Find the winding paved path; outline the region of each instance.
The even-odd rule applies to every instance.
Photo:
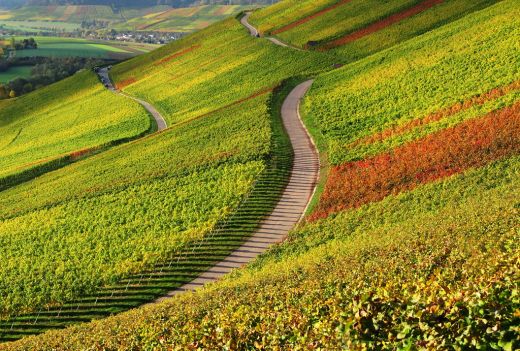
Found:
[[[319,155],[311,137],[304,126],[299,113],[300,102],[311,86],[314,80],[309,80],[295,87],[287,97],[282,106],[282,119],[294,151],[294,159],[289,181],[280,199],[272,213],[260,223],[259,229],[240,247],[226,258],[203,273],[199,277],[162,297],[154,302],[158,302],[184,292],[194,290],[217,280],[234,269],[242,266],[251,261],[264,252],[272,245],[283,241],[291,230],[299,223],[304,216],[317,185],[320,170]],[[102,68],[98,73],[109,90],[135,100],[150,112],[157,123],[159,132],[167,127],[165,120],[155,108],[147,102],[118,91],[113,85],[110,79],[107,68]],[[251,36],[258,37],[258,30],[248,23],[249,12],[240,21],[250,31]],[[277,45],[290,47],[274,38],[267,38]]]
[[[165,120],[161,114],[157,110],[154,106],[147,102],[143,100],[139,99],[127,94],[120,91],[115,88],[109,76],[108,68],[104,67],[106,68],[101,68],[98,72],[98,74],[108,90],[126,97],[132,99],[140,104],[151,114],[155,121],[157,125],[157,131],[161,131],[167,128],[167,124]]]
[[[259,31],[252,25],[248,21],[251,14],[251,12],[246,12],[244,16],[241,19],[241,24],[248,29],[252,37],[260,37]],[[279,46],[293,49],[301,51],[303,51],[302,49],[295,47],[285,43],[278,39],[273,37],[266,37],[266,39]]]
[[[318,179],[320,166],[318,153],[315,146],[300,117],[299,110],[300,101],[312,85],[313,81],[309,80],[297,86],[288,96],[282,105],[282,118],[284,126],[289,136],[294,152],[294,161],[288,184],[274,210],[260,225],[259,229],[239,248],[222,261],[203,273],[199,277],[164,296],[155,301],[158,302],[181,293],[194,290],[215,281],[235,268],[240,267],[249,262],[265,251],[272,245],[283,241],[287,235],[303,218],[315,190]]]

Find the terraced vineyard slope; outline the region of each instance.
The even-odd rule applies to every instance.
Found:
[[[177,350],[308,350],[374,349],[383,350],[476,349],[519,350],[520,226],[520,71],[517,39],[520,35],[520,5],[514,0],[496,2],[439,2],[397,22],[393,21],[425,1],[380,3],[380,14],[358,12],[360,27],[344,25],[362,1],[285,1],[250,16],[263,33],[270,23],[289,39],[299,29],[301,46],[316,38],[317,42],[302,52],[253,37],[238,19],[229,19],[149,54],[115,66],[110,75],[120,90],[154,104],[168,122],[170,129],[108,151],[0,193],[0,245],[6,249],[0,254],[2,310],[14,317],[0,323],[3,341],[119,312],[149,301],[196,279],[187,290],[213,279],[205,273],[241,245],[273,210],[287,185],[293,160],[307,178],[314,165],[298,159],[299,145],[292,150],[281,122],[285,97],[302,81],[315,80],[298,110],[319,149],[322,173],[316,197],[303,222],[283,241],[246,266],[203,288],[110,317],[1,345],[0,350],[142,349]],[[367,33],[346,46],[325,46],[360,29]],[[375,41],[371,49],[341,51],[359,40]],[[389,43],[380,40],[382,31],[406,28]],[[366,29],[384,19],[392,25],[376,31]],[[437,16],[451,7],[453,11],[439,22]],[[280,30],[296,20],[301,22],[286,30]],[[27,259],[26,252],[37,259],[38,265]],[[280,20],[294,12],[293,21]],[[219,276],[219,264],[211,272]]]
[[[195,35],[184,41],[123,64],[131,75],[142,74],[131,86],[122,86],[124,93],[151,102],[165,118],[168,129],[113,149],[4,191],[0,199],[3,209],[0,226],[6,255],[0,259],[11,264],[3,273],[2,308],[5,321],[0,324],[3,339],[8,340],[81,321],[102,317],[151,301],[190,280],[240,246],[265,216],[271,212],[287,181],[292,154],[276,111],[292,83],[286,79],[297,73],[318,72],[332,66],[331,61],[317,53],[300,53],[300,65],[283,59],[285,50],[251,37],[235,18],[215,26],[213,35]],[[216,97],[212,92],[224,83],[201,69],[200,56],[204,57],[206,66],[213,71],[231,72],[231,67],[243,67],[232,77],[247,84]],[[234,38],[225,44],[225,56],[218,60],[213,57],[217,52],[210,44],[225,35]],[[153,83],[162,86],[173,98],[141,94]],[[168,79],[172,74],[185,74],[182,87]],[[232,221],[239,208],[250,214],[245,224],[242,215]],[[32,265],[25,255],[27,250],[40,264]],[[119,65],[110,72],[116,79],[122,72]],[[181,110],[176,98],[191,102]],[[281,59],[273,66],[269,55],[278,55]],[[220,228],[229,225],[235,227],[231,235]],[[238,57],[233,53],[242,49],[245,56]],[[184,63],[182,71],[177,71],[179,60]],[[156,61],[162,61],[162,71],[157,68]],[[208,250],[210,243],[216,243],[218,247]],[[189,86],[192,98],[184,95]],[[191,48],[200,46],[201,54]],[[192,261],[203,263],[194,267]]]
[[[495,0],[464,1],[456,0],[404,0],[387,2],[375,1],[353,0],[339,1],[323,0],[317,1],[285,1],[256,12],[251,16],[251,22],[259,28],[260,34],[273,35],[285,42],[298,47],[319,50],[332,50],[338,57],[347,62],[364,57],[390,47],[473,12],[494,4]]]

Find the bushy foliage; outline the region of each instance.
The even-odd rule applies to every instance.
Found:
[[[158,350],[241,349],[292,350],[327,349],[430,349],[434,348],[475,349],[492,346],[498,349],[512,350],[518,348],[518,287],[519,251],[518,223],[519,158],[515,157],[408,193],[309,225],[293,233],[288,241],[260,259],[256,264],[201,292],[182,296],[162,304],[128,312],[106,320],[26,339],[2,348],[6,350],[99,350],[154,349]]]
[[[422,139],[373,157],[359,161],[349,162],[331,169],[318,207],[310,218],[325,218],[334,212],[357,207],[369,202],[378,201],[389,195],[412,189],[422,184],[455,174],[473,167],[480,167],[495,160],[520,153],[520,102],[512,107],[497,111],[485,117],[472,120],[430,135]]]

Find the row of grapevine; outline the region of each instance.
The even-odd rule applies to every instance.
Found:
[[[260,40],[252,41],[248,33],[235,19],[231,18],[189,37],[182,41],[171,44],[157,51],[135,58],[115,67],[112,72],[114,82],[125,84],[124,91],[152,103],[161,113],[171,125],[211,112],[263,90],[275,86],[284,79],[291,76],[312,74],[332,67],[333,60],[318,53],[313,53],[282,50],[265,41]]]
[[[61,328],[75,323],[104,317],[127,310],[153,300],[194,279],[198,274],[218,261],[223,259],[233,250],[239,247],[277,203],[277,200],[287,181],[292,159],[292,149],[283,129],[279,115],[274,115],[271,121],[272,130],[270,156],[265,168],[255,180],[248,193],[243,196],[233,212],[219,219],[209,232],[192,239],[184,237],[182,244],[168,253],[162,248],[163,252],[157,262],[145,269],[138,270],[134,273],[121,275],[123,278],[104,286],[92,288],[90,292],[82,292],[80,296],[70,295],[59,304],[48,304],[31,313],[20,310],[9,318],[0,322],[0,341],[15,340],[25,335],[41,333],[49,328]],[[272,107],[278,109],[284,97],[292,86],[290,83],[276,90],[269,103]],[[38,279],[30,283],[34,286],[42,286],[42,282]],[[216,193],[201,187],[210,196]],[[243,110],[236,110],[232,113],[244,113]]]
[[[260,259],[256,264],[199,293],[180,296],[165,303],[134,310],[104,320],[24,339],[17,343],[0,346],[0,350],[81,349],[86,345],[111,350],[152,347],[161,350],[214,349],[252,349],[291,350],[317,349],[338,350],[348,348],[392,350],[398,348],[442,348],[447,344],[463,349],[475,345],[483,347],[493,345],[497,348],[515,349],[515,311],[520,303],[515,292],[518,288],[519,237],[515,228],[520,227],[517,200],[520,179],[514,169],[520,167],[520,159],[515,157],[395,197],[309,225],[293,233],[288,241]]]
[[[518,98],[518,90],[513,87],[520,77],[517,67],[518,59],[515,39],[519,34],[519,23],[516,17],[514,4],[507,2],[489,8],[455,23],[409,41],[399,46],[399,50],[384,51],[347,66],[343,69],[325,74],[318,78],[305,102],[304,111],[315,121],[327,141],[330,162],[335,165],[376,154],[424,136],[425,131],[431,133],[506,106],[512,105]],[[414,121],[450,108],[480,95],[484,96],[494,89],[505,89],[504,94],[472,106],[428,124],[407,130],[406,126]],[[406,132],[375,144],[363,145],[353,145],[359,140],[367,140],[385,131],[404,128]]]

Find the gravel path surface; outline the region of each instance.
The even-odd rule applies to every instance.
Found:
[[[251,14],[250,12],[246,12],[244,16],[241,19],[241,24],[248,29],[252,37],[260,37],[259,31],[252,25],[248,22],[249,18]],[[290,45],[276,38],[272,37],[266,37],[266,39],[270,41],[274,44],[279,46],[293,49],[301,51],[304,51],[300,48],[298,48]]]
[[[129,95],[118,90],[114,86],[109,76],[108,69],[107,67],[99,69],[98,73],[103,83],[107,89],[115,93],[122,95],[135,101],[142,105],[153,117],[157,125],[157,131],[161,131],[167,128],[167,124],[165,120],[161,114],[157,110],[154,106],[149,103],[145,101]]]

